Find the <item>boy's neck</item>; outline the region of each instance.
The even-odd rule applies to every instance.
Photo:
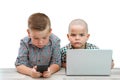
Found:
[[[79,48],[76,48],[71,45],[72,48],[75,49],[86,49],[86,43],[85,45]]]

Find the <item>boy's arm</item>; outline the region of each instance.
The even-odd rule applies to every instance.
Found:
[[[50,64],[49,70],[51,74],[52,74],[60,70],[60,66],[57,64],[52,64],[51,66]]]
[[[28,75],[34,78],[38,78],[43,75],[42,74],[42,73],[37,72],[35,67],[31,68],[24,65],[18,65],[20,66],[16,66],[16,68],[18,72],[23,74]]]
[[[64,47],[62,48],[61,49],[61,64],[63,68],[66,68],[66,53],[67,49]]]
[[[15,65],[18,72],[19,72],[23,74],[30,75],[30,72],[32,68],[27,67],[28,63],[28,58],[27,54],[28,56],[28,51],[27,46],[23,39],[20,41],[20,45],[18,57],[16,59]]]
[[[66,63],[64,62],[62,62],[62,67],[65,68],[66,68]]]
[[[31,72],[32,68],[30,68],[24,65],[18,65],[20,66],[16,66],[17,71],[23,74],[31,76]]]
[[[114,60],[112,60],[111,70],[112,68],[113,70],[115,63],[114,65]]]
[[[29,66],[28,61],[28,51],[27,44],[25,44],[25,43],[22,39],[20,43],[19,53],[17,58],[15,64],[17,71],[23,74],[28,75],[32,77],[40,77],[40,73],[37,72],[34,67],[32,68],[26,66]]]
[[[51,64],[49,68],[48,67],[48,71],[44,71],[42,76],[47,78],[48,77],[49,77],[54,73],[60,70],[60,66],[57,64]]]
[[[66,53],[64,53],[66,52],[62,53],[62,67],[65,68],[66,68]]]

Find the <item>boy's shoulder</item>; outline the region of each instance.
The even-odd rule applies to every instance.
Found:
[[[100,49],[95,45],[90,43],[86,43],[86,47],[84,48],[89,49]]]
[[[66,45],[61,48],[61,53],[67,53],[65,52],[69,49],[72,49],[72,47],[70,43]]]
[[[21,41],[25,43],[30,43],[31,41],[31,39],[27,36],[21,39]]]
[[[50,39],[49,37],[50,41],[51,41],[55,43],[58,42],[60,42],[60,38],[54,34],[53,33],[50,35]]]

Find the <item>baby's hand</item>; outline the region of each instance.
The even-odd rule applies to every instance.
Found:
[[[34,78],[38,78],[42,76],[42,73],[36,71],[37,67],[38,66],[34,66],[31,71],[31,75],[30,76]]]
[[[51,76],[51,72],[49,67],[48,70],[49,71],[44,71],[43,73],[43,77],[47,78]]]

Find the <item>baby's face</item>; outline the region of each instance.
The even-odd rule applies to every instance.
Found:
[[[86,27],[79,25],[73,25],[70,27],[69,34],[68,32],[67,36],[72,46],[77,49],[77,48],[84,49],[85,48],[85,44],[87,41],[89,37],[89,33],[88,35]]]
[[[32,44],[38,47],[38,48],[42,48],[46,45],[48,44],[49,40],[50,32],[47,30],[42,31],[32,30],[28,30],[28,34],[32,41]]]

